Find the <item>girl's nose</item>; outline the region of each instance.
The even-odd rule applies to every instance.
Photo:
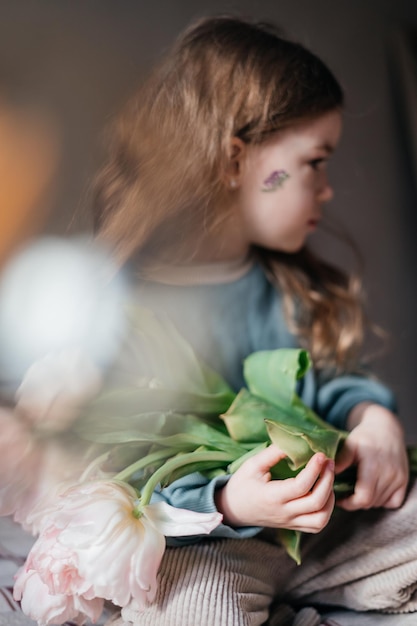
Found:
[[[330,201],[334,196],[334,192],[332,187],[326,177],[322,182],[317,195],[319,202],[325,203]]]

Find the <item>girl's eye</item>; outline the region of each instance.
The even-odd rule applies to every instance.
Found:
[[[325,158],[321,157],[319,158],[314,159],[310,161],[309,160],[309,165],[315,170],[322,169],[325,165],[327,161]]]

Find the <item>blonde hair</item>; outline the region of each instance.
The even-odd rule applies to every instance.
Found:
[[[301,45],[284,39],[273,26],[228,16],[201,19],[185,31],[165,58],[133,97],[114,127],[110,147],[110,159],[99,174],[95,188],[94,216],[97,236],[111,243],[121,264],[134,255],[147,260],[157,253],[176,263],[191,257],[190,246],[218,227],[228,210],[228,190],[225,177],[232,137],[237,137],[247,144],[260,144],[285,127],[343,107],[343,92],[335,77],[323,62]],[[282,289],[290,326],[309,350],[317,366],[343,368],[353,361],[363,336],[363,316],[359,295],[359,283],[321,261],[306,249],[295,255],[285,255],[258,249],[258,256]]]

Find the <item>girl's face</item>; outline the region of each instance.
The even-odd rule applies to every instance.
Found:
[[[273,139],[259,146],[244,146],[244,157],[236,159],[237,183],[236,195],[237,205],[237,228],[242,238],[241,242],[246,246],[253,244],[274,250],[290,253],[296,252],[302,248],[309,234],[316,229],[322,217],[323,204],[329,201],[333,196],[333,191],[328,181],[327,172],[327,163],[339,141],[342,125],[341,114],[337,111],[332,111],[312,120],[303,122],[280,133]]]

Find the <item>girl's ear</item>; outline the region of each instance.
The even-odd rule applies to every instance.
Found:
[[[243,168],[243,163],[247,153],[247,145],[240,139],[236,137],[233,137],[230,142],[227,164],[225,170],[225,181],[227,186],[232,189],[238,188],[242,180]]]

